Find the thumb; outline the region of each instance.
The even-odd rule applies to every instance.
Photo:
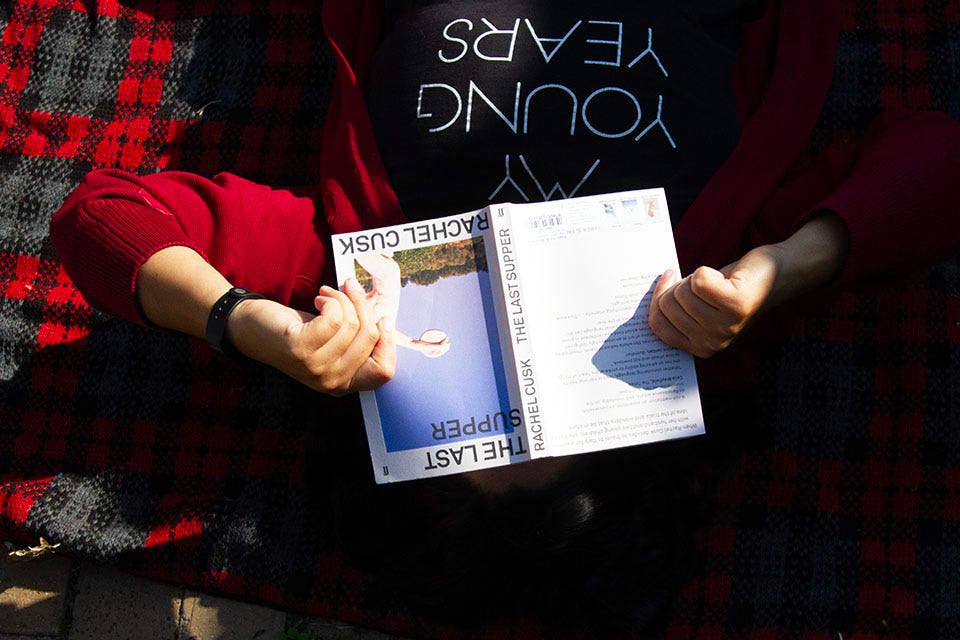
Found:
[[[679,274],[673,269],[667,269],[658,279],[652,292],[647,317],[649,323],[653,324],[654,319],[662,313],[660,307],[660,300],[679,280]]]
[[[652,301],[655,302],[660,298],[673,286],[680,280],[679,275],[676,270],[671,268],[666,270],[658,279],[654,287],[652,294]]]

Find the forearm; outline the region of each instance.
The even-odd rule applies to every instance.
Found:
[[[156,326],[182,332],[195,337],[204,338],[207,319],[215,302],[231,287],[231,283],[194,250],[183,246],[173,246],[161,250],[149,258],[139,269],[136,286],[136,298],[145,317]]]
[[[319,284],[333,278],[327,259],[326,237],[315,224],[315,209],[312,201],[284,190],[271,189],[225,173],[210,180],[189,173],[173,172],[137,176],[117,170],[103,170],[88,174],[51,220],[51,238],[64,267],[86,299],[99,310],[143,324],[163,324],[143,315],[144,307],[137,290],[141,267],[157,253],[172,246],[190,247],[211,264],[232,283],[297,308],[310,309]]]
[[[163,249],[152,256],[143,264],[138,273],[136,291],[137,300],[145,317],[156,326],[181,332],[202,339],[206,339],[206,327],[212,308],[222,295],[231,288],[232,283],[190,247],[174,246]],[[268,301],[244,300],[238,304],[228,318],[225,340],[239,352],[277,368],[278,355],[284,347],[278,343],[284,335],[284,326],[263,325],[262,314],[248,313],[248,305],[259,303],[277,304]],[[290,310],[290,321],[296,318],[296,314]]]
[[[159,251],[146,261],[138,273],[136,295],[144,316],[156,326],[181,332],[202,339],[206,339],[206,327],[211,310],[220,297],[231,288],[232,283],[196,252],[188,247],[174,246]],[[275,367],[286,347],[282,344],[287,328],[308,317],[271,301],[245,300],[238,304],[228,318],[225,338],[238,352]],[[281,313],[251,313],[248,307],[259,303],[284,309]]]
[[[848,249],[848,231],[845,223],[835,214],[826,212],[806,223],[786,240],[769,247],[775,254],[776,274],[770,295],[763,308],[773,307],[827,284],[837,276],[843,268]]]
[[[392,377],[395,357],[391,322],[370,319],[363,289],[354,280],[345,293],[319,285],[328,270],[324,240],[315,225],[313,202],[286,191],[270,189],[224,173],[210,181],[191,174],[156,174],[140,177],[117,171],[92,172],[58,211],[51,224],[51,236],[67,270],[90,303],[115,315],[205,339],[207,319],[216,301],[234,285],[254,290],[268,298],[241,301],[229,317],[224,338],[241,353],[276,368],[316,390],[337,395],[378,386]]]
[[[832,213],[825,213],[806,223],[786,240],[780,243],[759,246],[746,253],[742,258],[718,271],[707,267],[701,267],[682,280],[671,269],[661,277],[653,291],[648,320],[653,331],[668,345],[685,350],[699,357],[709,357],[727,348],[764,311],[830,282],[842,268],[847,250],[847,230],[844,222]]]
[[[395,364],[395,348],[391,323],[384,320],[377,324],[370,318],[362,287],[353,280],[349,280],[345,294],[325,286],[319,290],[315,302],[317,315],[297,310],[268,299],[243,300],[237,305],[227,321],[226,340],[240,353],[270,366],[316,390],[336,395],[379,386],[392,377]],[[136,295],[145,316],[155,325],[205,339],[207,319],[215,303],[230,288],[231,283],[196,252],[186,247],[167,247],[151,256],[140,269],[137,280]]]

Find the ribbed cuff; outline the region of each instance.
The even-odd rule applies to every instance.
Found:
[[[61,211],[58,215],[63,217],[59,223],[69,230],[66,234],[59,233],[56,221],[51,227],[51,234],[64,268],[91,305],[105,312],[145,325],[150,324],[141,311],[135,297],[136,279],[140,266],[157,251],[170,246],[187,246],[196,250],[170,214],[126,198],[111,198],[99,192],[95,199],[81,199],[68,211]]]

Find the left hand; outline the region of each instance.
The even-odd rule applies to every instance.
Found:
[[[654,333],[670,346],[681,349],[701,358],[707,358],[727,348],[767,305],[776,279],[778,260],[772,245],[765,245],[749,252],[738,261],[718,270],[702,266],[681,280],[674,270],[668,270],[659,278],[652,295],[649,322]]]
[[[707,358],[725,349],[737,339],[763,311],[825,283],[834,277],[842,265],[846,254],[847,238],[846,226],[836,214],[827,213],[808,222],[784,242],[755,247],[738,260],[719,270],[702,266],[682,280],[672,269],[665,272],[658,281],[653,291],[649,314],[650,327],[658,337],[670,346],[681,349],[701,358]]]

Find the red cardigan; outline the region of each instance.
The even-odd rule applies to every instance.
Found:
[[[842,279],[882,275],[938,261],[960,250],[960,218],[956,207],[960,170],[960,124],[939,113],[906,111],[882,114],[861,138],[829,147],[815,162],[806,161],[810,139],[830,84],[841,9],[835,0],[771,0],[766,15],[744,27],[736,84],[742,127],[738,145],[685,215],[675,233],[682,266],[687,270],[702,264],[719,267],[737,258],[746,246],[782,240],[813,214],[824,209],[838,213],[850,229],[850,248]],[[310,310],[318,285],[334,282],[329,254],[329,234],[402,222],[404,218],[380,160],[360,89],[378,37],[381,3],[371,0],[324,3],[323,18],[338,64],[324,134],[319,185],[297,192],[258,185],[226,173],[209,180],[191,174],[169,172],[140,177],[112,169],[94,171],[84,179],[51,221],[51,238],[66,270],[92,305],[113,314],[146,324],[134,298],[138,267],[155,252],[172,244],[193,247],[233,283],[297,307]]]

